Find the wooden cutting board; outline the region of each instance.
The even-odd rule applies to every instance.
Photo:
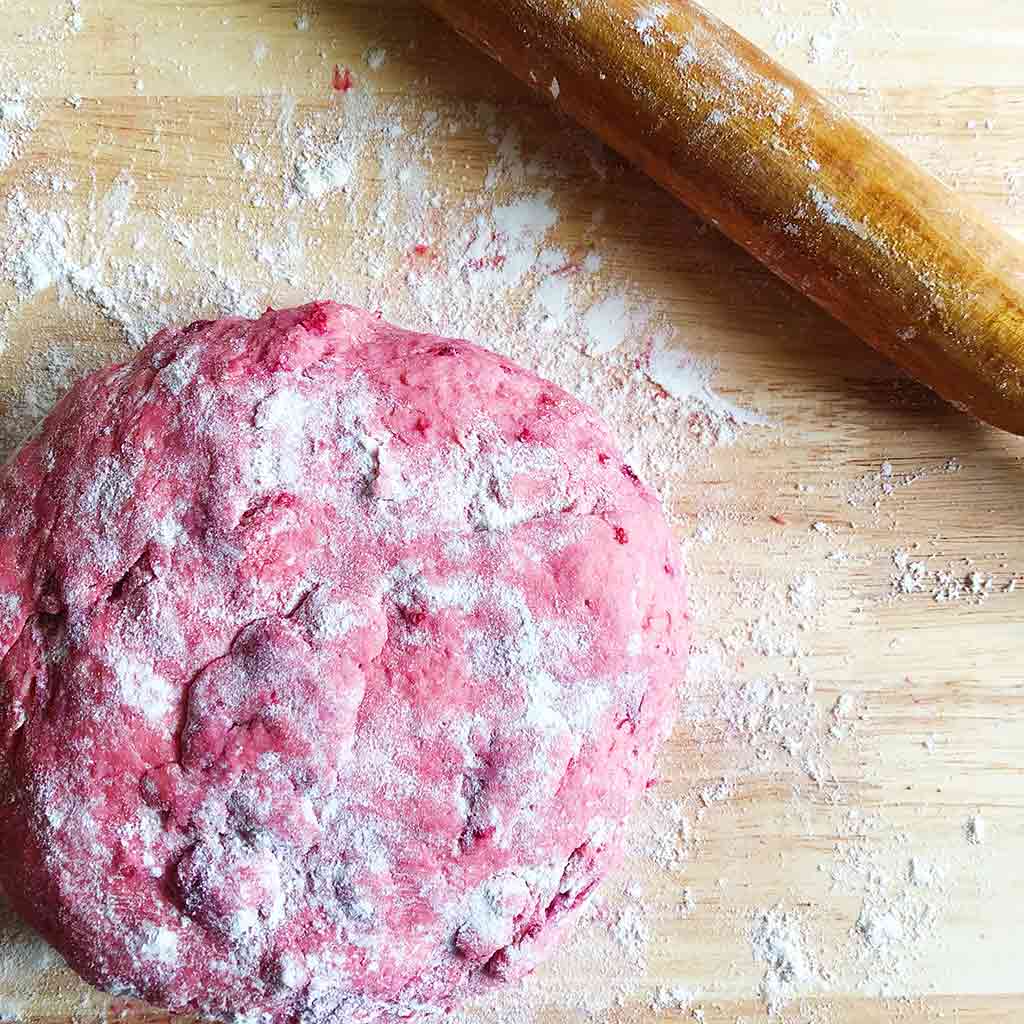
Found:
[[[645,983],[611,1018],[655,1021],[684,1013],[649,1008],[652,988],[684,984],[709,1022],[761,1021],[766,1012],[758,991],[767,966],[753,957],[749,933],[758,912],[779,904],[805,921],[819,980],[783,1012],[785,1020],[842,1023],[952,1019],[979,1024],[1024,1019],[1019,929],[1024,915],[1024,584],[1024,527],[1024,442],[970,422],[939,403],[725,242],[699,226],[639,175],[604,155],[553,172],[549,186],[564,212],[553,240],[570,248],[598,206],[607,211],[598,231],[608,270],[658,298],[689,352],[718,364],[715,386],[734,403],[763,412],[774,426],[741,431],[737,444],[710,449],[675,490],[694,577],[701,644],[750,631],[758,595],[774,588],[783,601],[800,574],[811,573],[827,599],[802,640],[805,656],[763,658],[763,679],[814,681],[809,701],[821,711],[831,776],[818,788],[799,765],[769,753],[762,771],[748,737],[708,725],[677,729],[658,794],[685,801],[696,835],[682,864],[644,877],[650,943]],[[158,213],[170,196],[181,215],[235,209],[246,195],[233,147],[245,142],[244,118],[277,118],[273,99],[285,89],[302,111],[327,108],[335,62],[394,106],[457,121],[480,102],[494,105],[502,125],[518,124],[525,153],[542,151],[567,131],[563,121],[410,0],[334,0],[315,9],[263,0],[221,4],[82,1],[80,31],[72,23],[75,6],[43,0],[7,0],[0,23],[0,86],[32,80],[39,123],[0,178],[0,192],[64,187],[30,180],[34,168],[80,182],[61,202],[86,220],[98,216],[94,200],[127,168],[135,184],[134,205]],[[1024,9],[1009,1],[909,0],[894,6],[851,0],[712,1],[710,7],[1018,234],[1024,232],[1024,83]],[[904,933],[891,955],[908,960],[890,973],[856,927],[873,883],[855,876],[858,853],[885,867],[889,890],[910,886],[910,860],[939,865],[941,882],[923,888],[932,919],[913,942]],[[0,380],[20,387],[32,356],[71,334],[95,336],[98,359],[119,350],[119,331],[76,299],[60,307],[51,289],[11,312]],[[462,201],[476,190],[496,149],[484,131],[468,128],[432,145],[431,173]],[[358,279],[368,302],[374,285],[348,248],[352,227],[343,218],[317,241],[341,281]],[[68,1021],[79,996],[51,979],[31,1008],[42,1019]],[[945,570],[962,582],[974,571],[993,579],[991,592],[936,601]],[[904,594],[894,583],[896,550],[927,566],[921,590]],[[757,582],[723,619],[701,620],[718,590],[742,590],[738,578]],[[276,305],[306,296],[283,274],[262,296]],[[563,965],[576,992],[587,987],[588,967],[577,959]],[[968,842],[966,822],[979,814],[986,824],[982,843]],[[545,1020],[576,1019],[555,1000]],[[691,913],[678,912],[684,886],[696,900]],[[18,985],[0,972],[0,1003]],[[836,729],[829,737],[830,710],[844,694]],[[125,1020],[159,1019],[129,1007]],[[723,777],[729,796],[714,797]]]

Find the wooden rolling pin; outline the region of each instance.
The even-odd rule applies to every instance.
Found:
[[[955,405],[1008,431],[1024,435],[1024,249],[936,179],[864,129],[734,31],[689,0],[644,3],[628,0],[426,0],[426,4],[532,87],[546,95],[775,272]]]

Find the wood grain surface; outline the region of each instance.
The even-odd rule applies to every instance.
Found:
[[[806,632],[800,670],[824,719],[841,694],[856,702],[849,737],[829,744],[830,780],[819,788],[798,765],[774,757],[754,771],[749,742],[724,730],[679,728],[672,739],[660,791],[668,797],[734,779],[731,796],[700,811],[693,855],[656,885],[647,986],[611,1018],[651,1021],[683,1017],[646,1008],[654,986],[681,983],[699,993],[705,1021],[726,1024],[767,1019],[758,991],[766,965],[753,959],[748,936],[752,914],[781,902],[811,923],[822,955],[842,954],[843,964],[781,1012],[784,1020],[838,1024],[956,1022],[988,1024],[1024,1019],[1020,937],[1024,914],[1024,587],[1003,591],[1024,575],[1024,442],[957,414],[682,208],[644,176],[604,153],[597,160],[566,120],[411,0],[335,0],[311,10],[308,31],[296,31],[297,7],[268,0],[216,4],[82,0],[82,31],[61,41],[39,96],[40,123],[0,180],[2,198],[54,165],[81,183],[68,200],[87,218],[90,202],[129,168],[137,187],[134,203],[157,220],[163,203],[213,226],[194,240],[231,266],[244,255],[215,239],[218,211],[230,221],[245,194],[231,147],[246,141],[240,112],[272,133],[278,111],[263,102],[287,89],[301,112],[327,111],[332,100],[324,85],[335,62],[369,81],[364,55],[375,46],[389,55],[371,82],[382,101],[456,120],[479,103],[490,104],[517,129],[524,154],[542,154],[560,168],[548,182],[562,213],[555,240],[571,252],[587,234],[599,207],[605,269],[658,300],[691,354],[717,363],[717,391],[771,421],[688,466],[673,490],[694,579],[701,640],[745,634],[756,612],[754,595],[811,572],[828,601]],[[1015,1],[911,0],[894,5],[847,0],[848,20],[823,0],[711,0],[711,10],[808,78],[830,98],[1020,237],[1024,232],[1024,12]],[[893,986],[859,968],[855,924],[864,893],[832,880],[831,868],[859,845],[892,857],[897,873],[913,855],[944,866],[935,920]],[[8,320],[9,345],[0,356],[0,383],[19,389],[32,359],[56,340],[87,341],[96,361],[124,350],[120,329],[74,296],[61,305],[49,291],[19,304]],[[928,590],[894,595],[892,553],[906,549],[935,571],[991,573],[996,585],[988,599],[937,602]],[[484,131],[469,128],[435,144],[430,165],[456,198],[478,192],[496,148]],[[41,0],[7,0],[0,23],[0,67],[13,79],[38,73],[42,50],[26,36],[51,6]],[[124,1019],[135,1024],[166,1019],[136,1007],[97,1009],[60,975],[41,989],[31,1011],[38,1020]],[[353,226],[340,214],[316,250],[357,301],[372,302],[378,285],[352,257]],[[739,579],[757,581],[752,597],[713,622],[701,613]],[[283,277],[259,295],[275,305],[310,297]],[[754,667],[763,677],[793,678],[792,657],[766,656]],[[977,813],[988,823],[984,845],[967,843],[964,823]],[[686,886],[697,904],[684,919],[672,911]],[[545,1021],[577,1019],[553,1003]],[[111,243],[130,254],[131,237]]]

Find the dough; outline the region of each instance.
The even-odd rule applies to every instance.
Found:
[[[551,384],[470,343],[405,332],[357,309],[324,302],[248,320],[233,318],[164,330],[131,362],[94,373],[73,388],[0,476],[0,877],[7,899],[94,985],[173,1009],[231,1020],[346,1024],[421,1019],[535,967],[616,860],[624,819],[649,780],[654,755],[670,728],[689,641],[683,571],[657,499],[626,464],[595,413]]]

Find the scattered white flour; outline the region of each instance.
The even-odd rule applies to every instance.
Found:
[[[967,821],[965,827],[965,833],[968,843],[978,846],[986,844],[987,828],[985,819],[980,815],[976,814],[971,816]]]
[[[26,160],[27,144],[58,108],[83,131],[102,120],[108,102],[61,73],[61,47],[84,27],[78,5],[65,5],[41,26],[34,61],[45,77],[0,80],[0,160],[5,245],[0,253],[0,369],[12,386],[0,396],[0,461],[21,441],[76,376],[139,345],[163,322],[240,313],[326,294],[377,309],[395,323],[483,340],[577,394],[608,419],[637,472],[658,487],[688,550],[698,632],[677,741],[629,833],[626,863],[586,911],[580,928],[551,964],[520,988],[460,1016],[468,1024],[538,1024],[545,1020],[609,1022],[700,1013],[697,1001],[731,989],[783,1013],[786,1002],[829,990],[905,994],[916,989],[915,964],[934,955],[954,895],[987,839],[986,818],[954,819],[950,847],[961,846],[967,862],[889,836],[885,823],[857,812],[862,772],[874,771],[877,686],[902,686],[901,652],[884,633],[887,611],[945,615],[985,600],[1008,609],[1021,572],[992,560],[949,564],[949,550],[902,531],[896,515],[928,487],[963,488],[956,459],[907,470],[907,451],[896,448],[866,465],[853,460],[838,482],[815,475],[818,446],[846,446],[849,438],[822,427],[812,440],[748,408],[779,381],[756,381],[678,321],[678,295],[642,259],[624,238],[646,221],[643,203],[622,210],[624,186],[643,197],[643,180],[619,168],[589,137],[542,113],[447,96],[416,70],[400,100],[374,92],[383,76],[330,74],[338,58],[405,75],[406,52],[370,44],[393,36],[384,14],[354,52],[329,52],[313,10],[299,9],[287,41],[316,78],[308,88],[287,70],[283,41],[247,43],[253,98],[233,99],[220,153],[208,154],[209,137],[150,89],[154,121],[138,118],[139,154],[104,153],[119,178],[109,181],[64,156]],[[767,809],[781,837],[842,837],[813,872],[790,877],[789,859],[760,863],[757,878],[787,888],[785,907],[768,905],[742,860],[721,859],[721,886],[694,871],[706,846],[753,823],[739,818],[754,804]],[[835,0],[814,20],[800,20],[789,1],[764,0],[766,39],[813,61],[817,75],[847,74],[867,6]],[[39,942],[0,915],[0,1016],[27,1017],[40,972],[52,969]],[[707,940],[729,951],[722,977],[654,973],[665,960],[666,928],[684,956]],[[196,171],[220,164],[227,181],[174,183],[174,133],[196,148]],[[855,672],[860,651],[844,647],[849,634],[889,652],[891,676],[867,685]],[[806,196],[807,212],[862,236],[866,231],[822,188]],[[665,34],[669,7],[655,2],[636,9],[634,29],[648,45]],[[906,742],[926,764],[944,753],[942,725],[919,725]],[[735,292],[761,316],[765,281],[751,274]],[[683,41],[676,62],[681,74],[693,74],[699,50]],[[1011,200],[1024,203],[1024,173],[1006,174]],[[410,63],[431,45],[429,31],[416,25]],[[73,1007],[87,990],[63,975],[60,987]],[[173,66],[186,79],[202,69],[183,53]],[[155,67],[143,66],[127,79],[154,82]],[[723,568],[722,552],[738,552],[734,567]]]
[[[655,3],[642,8],[640,12],[634,21],[634,29],[641,38],[646,46],[654,46],[655,38],[655,32],[661,30],[663,20],[671,11],[670,6],[662,3]]]
[[[33,208],[23,192],[16,190],[7,199],[7,219],[13,230],[12,243],[3,259],[3,268],[18,292],[27,296],[46,290],[58,282],[69,278],[76,265],[70,258],[67,250],[69,229],[64,215],[56,210],[38,211]]]
[[[812,186],[809,191],[811,202],[814,208],[827,223],[842,227],[858,237],[865,240],[870,238],[869,229],[861,222],[855,221],[839,208],[837,198],[828,195],[822,190],[816,186]]]
[[[329,147],[316,149],[310,148],[299,153],[294,165],[291,199],[304,200],[309,199],[318,200],[331,192],[344,189],[352,177],[352,168],[343,146],[335,145]]]
[[[364,59],[370,69],[376,71],[383,67],[387,59],[387,52],[385,48],[381,47],[373,47],[365,52]]]
[[[694,992],[681,985],[673,986],[658,986],[651,1000],[650,1005],[652,1009],[661,1010],[685,1011],[691,1009],[697,998]]]
[[[900,596],[928,592],[934,602],[941,605],[964,602],[976,605],[983,604],[993,593],[1014,594],[1017,580],[1013,577],[1000,583],[994,574],[983,570],[968,568],[961,570],[954,567],[931,571],[926,560],[916,559],[905,549],[897,549],[892,552],[892,564],[895,570],[891,577],[892,594]]]
[[[627,296],[623,293],[609,295],[592,305],[583,318],[583,325],[587,340],[585,346],[587,353],[594,356],[607,355],[620,346],[625,340],[631,330],[632,320]]]
[[[30,1011],[38,998],[38,981],[63,964],[61,957],[46,943],[22,925],[0,898],[0,1021],[17,1021]]]
[[[777,906],[756,914],[750,933],[752,955],[756,961],[765,965],[760,992],[770,1013],[775,1014],[796,992],[807,992],[819,977],[803,926],[796,916]]]
[[[35,126],[35,120],[32,116],[26,99],[19,96],[4,96],[0,93],[0,173],[21,156],[24,143]]]
[[[642,965],[650,940],[650,933],[643,904],[638,902],[629,902],[616,915],[611,931],[612,938],[621,948],[629,959],[638,965]]]
[[[27,382],[0,419],[0,466],[9,454],[36,429],[56,401],[74,382],[88,363],[81,355],[63,347],[53,346],[32,355],[27,367]]]
[[[770,426],[770,420],[762,414],[739,407],[716,393],[712,385],[715,374],[714,367],[674,347],[670,347],[666,338],[657,336],[647,361],[646,371],[648,376],[674,398],[685,403],[699,403],[718,417],[738,425],[759,426]]]
[[[910,861],[908,871],[909,879],[913,885],[926,888],[940,883],[942,878],[942,871],[937,865],[919,856],[913,856]]]
[[[808,55],[811,62],[820,64],[829,63],[835,58],[837,47],[837,37],[833,31],[815,32],[810,38]]]
[[[892,585],[893,591],[903,594],[911,594],[922,591],[926,586],[928,571],[927,563],[922,560],[913,560],[911,554],[904,550],[898,549],[892,552],[892,563],[895,568],[895,572],[892,578]]]
[[[809,573],[805,573],[788,586],[788,600],[798,611],[806,615],[814,614],[818,606],[818,585],[817,578]]]
[[[823,18],[819,12],[821,5],[807,6],[806,12],[794,12],[779,0],[762,0],[760,7],[762,16],[771,26],[769,36],[772,47],[789,59],[794,49],[799,48],[798,53],[813,68],[828,72],[828,79],[847,88],[863,88],[859,71],[851,52],[865,31],[877,22],[861,2],[852,5],[844,0],[830,0]],[[799,13],[805,13],[809,17],[801,18]]]
[[[1024,206],[1024,170],[1017,168],[1013,168],[1006,171],[1004,175],[1008,194],[1007,199],[1008,203],[1012,208],[1017,209]]]
[[[682,47],[676,60],[676,66],[682,72],[687,73],[693,64],[697,63],[698,57],[697,52],[691,44],[687,43]]]

